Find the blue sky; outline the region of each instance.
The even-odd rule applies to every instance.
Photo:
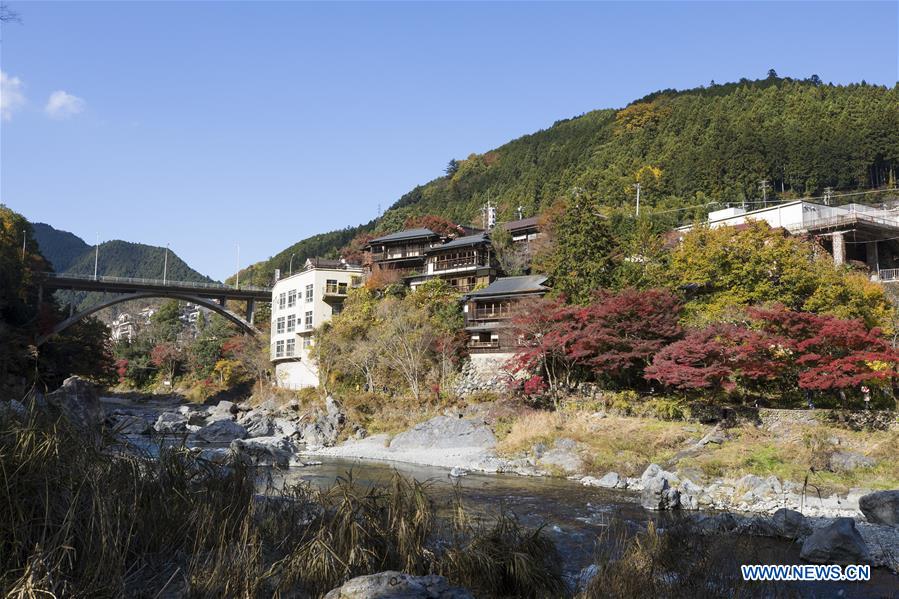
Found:
[[[793,78],[818,74],[824,81],[897,83],[897,2],[504,3],[84,2],[9,2],[24,22],[2,27],[3,116],[0,120],[0,201],[28,217],[77,234],[92,244],[96,236],[170,246],[196,269],[219,279],[234,273],[239,242],[242,266],[265,258],[311,234],[368,221],[415,185],[439,176],[449,159],[487,150],[558,120],[597,108],[617,107],[657,89],[763,77],[770,67]]]

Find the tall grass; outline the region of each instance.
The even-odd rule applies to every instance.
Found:
[[[0,573],[0,593],[14,597],[151,597],[170,596],[225,597],[319,596],[351,577],[391,569],[417,574],[440,573],[489,597],[556,597],[566,594],[554,547],[541,530],[527,530],[508,514],[484,521],[473,519],[458,503],[452,518],[439,518],[426,484],[396,474],[381,487],[362,486],[346,476],[324,491],[297,484],[270,496],[257,494],[258,471],[238,461],[223,467],[209,463],[182,447],[163,448],[157,458],[121,451],[115,440],[93,437],[39,411],[31,411],[26,419],[7,417],[0,425]]]

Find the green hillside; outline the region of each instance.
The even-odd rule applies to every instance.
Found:
[[[768,201],[820,194],[827,186],[839,191],[894,186],[899,158],[899,86],[889,88],[862,83],[843,86],[823,84],[815,77],[800,81],[772,76],[766,78],[681,91],[665,90],[648,95],[621,109],[598,110],[554,123],[550,128],[527,135],[487,152],[450,163],[447,173],[406,193],[378,221],[301,240],[270,259],[248,267],[241,279],[269,283],[275,268],[286,269],[292,254],[295,263],[315,254],[333,256],[360,232],[399,230],[410,215],[437,214],[461,223],[477,222],[480,208],[488,199],[497,204],[500,220],[512,219],[519,205],[527,216],[541,211],[559,197],[572,193],[594,194],[614,215],[632,214],[635,183],[641,183],[641,207],[669,226],[703,216],[716,203],[758,202],[761,181],[766,180]]]
[[[156,279],[162,279],[166,248],[117,240],[100,243],[98,259],[98,275],[105,276]],[[42,223],[35,223],[33,227],[40,252],[51,262],[56,272],[89,275],[94,274],[95,248],[70,232],[62,231]],[[167,277],[171,280],[209,282],[213,280],[191,268],[170,249],[168,255]],[[79,292],[74,295],[76,307],[85,308],[99,303],[106,296],[96,293]],[[70,292],[57,292],[62,303],[69,303]]]
[[[56,272],[65,272],[75,260],[90,249],[87,243],[79,237],[70,232],[59,230],[45,223],[33,223],[32,228],[41,253],[51,264]]]

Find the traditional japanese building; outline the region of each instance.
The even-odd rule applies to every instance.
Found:
[[[547,277],[542,275],[529,275],[498,278],[486,287],[467,294],[464,298],[465,331],[469,335],[468,348],[472,364],[478,370],[485,373],[494,373],[512,358],[519,345],[519,339],[512,326],[511,320],[522,301],[539,298],[546,294],[550,289],[546,284]]]
[[[405,279],[413,289],[426,281],[436,278],[446,280],[457,292],[464,293],[471,292],[479,286],[486,287],[497,277],[498,265],[490,243],[490,236],[483,231],[474,234],[456,238],[439,245],[432,246],[426,253],[424,268],[421,272],[411,274]]]

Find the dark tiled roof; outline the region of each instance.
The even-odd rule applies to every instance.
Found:
[[[507,230],[511,231],[525,229],[535,228],[539,226],[538,217],[530,217],[523,219],[502,223],[501,226]]]
[[[478,233],[478,234],[461,237],[454,239],[443,244],[429,249],[428,252],[433,252],[456,248],[476,245],[490,242],[489,236],[485,233]]]
[[[369,245],[371,244],[420,238],[438,237],[438,235],[429,229],[425,228],[417,228],[415,229],[409,229],[386,235],[369,241]]]
[[[544,285],[548,277],[542,275],[528,275],[526,276],[518,276],[498,278],[492,283],[488,287],[469,293],[468,296],[473,298],[524,293],[531,293],[546,292],[550,289]]]

